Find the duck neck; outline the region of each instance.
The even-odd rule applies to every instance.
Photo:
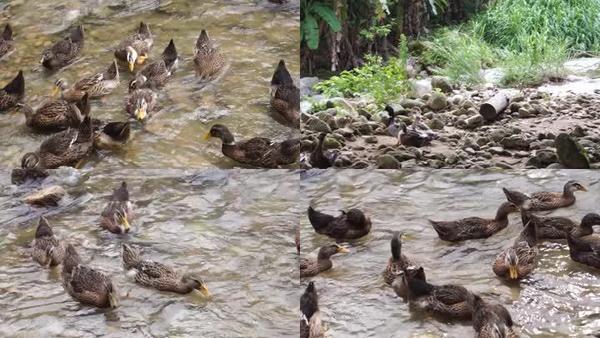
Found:
[[[574,191],[572,191],[570,185],[566,185],[564,188],[563,193],[563,197],[564,197],[568,199],[575,199]]]
[[[32,107],[27,104],[22,104],[21,109],[23,112],[26,118],[26,121],[29,122],[32,118],[34,115],[34,111]]]
[[[508,202],[504,202],[498,209],[495,218],[496,221],[503,222],[508,222],[508,216],[510,212],[510,203]]]
[[[410,293],[411,298],[418,298],[418,297],[430,294],[433,291],[434,287],[432,284],[430,284],[424,280],[412,278],[411,277],[408,281],[408,285]]]
[[[319,271],[324,271],[330,269],[332,266],[333,265],[331,260],[330,257],[318,257],[318,260],[317,260],[319,268]]]

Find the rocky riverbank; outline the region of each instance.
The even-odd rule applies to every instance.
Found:
[[[304,155],[302,164],[309,167],[310,152],[315,148],[318,133],[328,133],[323,145],[334,167],[349,168],[361,168],[370,167],[391,169],[420,167],[441,168],[559,168],[589,166],[600,169],[600,96],[593,90],[576,94],[571,92],[552,94],[539,88],[519,90],[501,89],[489,85],[484,88],[467,88],[453,89],[445,79],[434,77],[430,82],[434,90],[419,97],[405,98],[390,103],[383,109],[367,98],[325,98],[310,91],[315,79],[303,79],[302,126]],[[390,135],[387,129],[391,115],[399,122],[411,125],[416,113],[420,113],[423,121],[438,137],[429,145],[420,148],[401,146],[395,137]],[[485,121],[479,113],[479,105],[500,91],[506,93],[511,99],[508,108],[493,121]]]

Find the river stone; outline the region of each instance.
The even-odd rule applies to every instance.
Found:
[[[370,123],[356,122],[351,124],[351,128],[357,131],[359,134],[364,135],[371,135],[373,132],[373,130],[369,124]]]
[[[522,105],[520,103],[514,102],[510,104],[509,107],[510,112],[513,113],[518,112],[522,107]]]
[[[521,118],[528,118],[533,116],[533,114],[527,109],[523,107],[518,109],[518,117]]]
[[[392,156],[397,160],[400,162],[403,162],[408,160],[415,159],[417,156],[414,154],[410,152],[398,150],[396,150],[394,151],[388,152],[387,154]]]
[[[583,137],[586,135],[585,131],[581,126],[577,125],[575,127],[571,133],[572,136],[577,137]]]
[[[465,125],[467,129],[474,129],[484,124],[484,120],[483,116],[479,115],[473,115],[465,120]]]
[[[326,133],[330,133],[331,129],[329,125],[325,122],[317,118],[311,118],[306,125],[307,129],[312,131],[321,133],[322,132]]]
[[[433,76],[431,80],[431,84],[434,89],[438,89],[443,92],[446,93],[452,92],[452,85],[449,78],[441,76]]]
[[[49,206],[57,206],[59,201],[63,198],[66,192],[61,186],[51,186],[35,192],[24,197],[23,200],[26,203],[31,205],[44,207]]]
[[[561,164],[567,168],[572,169],[590,169],[590,164],[588,159],[583,148],[572,137],[565,133],[560,133],[557,137],[555,141],[555,145],[558,159]]]
[[[437,111],[441,110],[446,107],[448,103],[446,95],[440,92],[433,92],[427,103],[427,106],[432,109],[432,110]]]
[[[388,154],[380,155],[377,159],[377,168],[380,169],[397,169],[401,168],[401,165],[399,161],[398,161],[392,156]]]
[[[420,100],[406,98],[402,100],[401,99],[400,103],[402,107],[409,109],[416,108],[414,107],[423,108],[425,105],[425,103]]]
[[[323,144],[324,149],[338,149],[342,148],[342,143],[332,137],[326,137]]]
[[[369,144],[374,144],[378,143],[378,138],[375,136],[366,136],[365,138],[364,136],[364,141]]]
[[[530,142],[522,136],[520,135],[513,135],[509,137],[505,137],[504,139],[501,140],[501,145],[507,149],[524,150],[528,150],[530,147]]]
[[[341,109],[338,109],[338,114],[344,114],[355,117],[358,116],[358,113],[352,104],[347,100],[344,98],[337,97],[333,98],[330,98],[328,102],[327,101],[328,108],[336,107]]]
[[[429,127],[433,130],[442,130],[444,127],[444,123],[438,118],[433,118],[429,123]]]

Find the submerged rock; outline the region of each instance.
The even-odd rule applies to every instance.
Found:
[[[557,136],[555,143],[557,156],[560,163],[567,168],[574,169],[590,169],[590,164],[588,159],[583,148],[579,145],[577,141],[567,134],[566,133],[562,133]]]
[[[31,205],[44,207],[47,206],[57,206],[59,201],[63,198],[66,192],[61,186],[50,186],[26,196],[23,199],[24,202]]]

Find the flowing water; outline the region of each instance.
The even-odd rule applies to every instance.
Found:
[[[0,216],[0,337],[293,337],[297,336],[297,293],[299,286],[293,228],[302,213],[297,205],[299,177],[292,171],[219,170],[189,171],[170,170],[89,171],[61,170],[54,172],[43,185],[60,184],[69,193],[56,208],[31,208],[20,202],[21,198],[37,187],[8,185],[8,171],[0,171],[0,207],[4,210]],[[84,262],[110,275],[120,294],[120,306],[113,310],[101,310],[78,304],[61,287],[60,269],[46,270],[32,260],[29,247],[40,214],[45,214],[57,235],[75,245]],[[197,272],[204,279],[213,295],[211,301],[195,295],[180,295],[137,286],[126,275],[122,268],[121,243],[128,243],[141,248],[144,257],[170,264],[179,269]],[[138,217],[133,223],[132,232],[123,237],[99,229],[99,216],[113,187],[118,186],[122,180],[127,180]]]
[[[113,60],[113,48],[143,21],[149,24],[155,39],[150,58],[157,59],[172,37],[180,56],[179,68],[168,84],[159,94],[160,112],[144,125],[135,124],[133,138],[123,151],[101,153],[91,159],[86,167],[103,168],[185,168],[214,166],[225,168],[237,165],[221,154],[219,140],[202,141],[202,136],[215,123],[224,123],[240,139],[262,136],[280,140],[296,137],[296,131],[276,121],[269,112],[269,93],[271,76],[279,60],[284,58],[292,74],[299,74],[299,1],[294,0],[286,5],[276,5],[264,0],[197,1],[193,0],[54,0],[36,1],[13,0],[0,2],[0,25],[10,22],[13,26],[17,50],[0,63],[0,83],[2,87],[22,69],[26,83],[26,102],[35,107],[49,95],[55,80],[62,77],[72,83],[86,75],[104,71]],[[35,150],[46,135],[33,134],[24,124],[25,119],[22,113],[11,112],[0,115],[0,162],[5,167],[17,167],[23,153]],[[79,61],[55,74],[49,74],[40,69],[39,62],[42,50],[64,36],[69,28],[81,23],[85,25],[86,39],[82,57]],[[194,74],[192,58],[196,39],[202,29],[206,29],[227,59],[228,69],[222,78],[208,85],[199,83]],[[124,99],[131,76],[123,65],[121,69],[121,84],[114,92],[92,104],[92,116],[109,120],[124,121],[127,117],[124,108]]]
[[[320,296],[319,303],[330,337],[471,337],[474,333],[469,323],[442,322],[422,315],[409,313],[408,307],[385,283],[381,275],[389,257],[391,232],[397,230],[407,233],[402,246],[403,252],[424,267],[429,282],[435,284],[456,283],[506,306],[526,337],[582,337],[600,332],[600,276],[598,272],[570,260],[566,242],[543,242],[540,246],[540,262],[533,274],[518,285],[509,286],[497,279],[491,269],[493,258],[517,236],[522,227],[519,214],[510,214],[508,227],[490,238],[454,244],[441,241],[426,219],[451,220],[470,216],[493,217],[498,206],[505,200],[501,188],[506,187],[525,192],[545,191],[560,191],[567,180],[576,179],[588,186],[589,192],[577,194],[577,203],[573,206],[557,210],[551,213],[580,220],[587,212],[599,212],[600,173],[593,171],[548,171],[488,172],[445,170],[416,172],[388,171],[348,171],[308,172],[301,181],[301,205],[305,211],[310,202],[319,210],[335,214],[341,209],[357,207],[366,211],[373,223],[373,230],[367,237],[348,243],[351,253],[333,256],[333,268],[313,278]],[[329,238],[315,233],[305,214],[301,219],[303,255],[315,255],[319,247],[332,242]],[[309,280],[302,280],[302,290]]]

